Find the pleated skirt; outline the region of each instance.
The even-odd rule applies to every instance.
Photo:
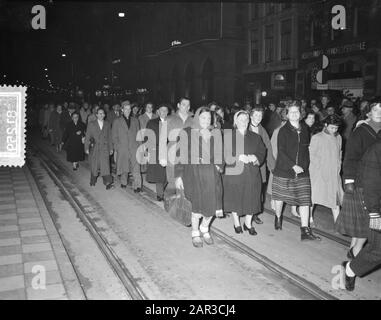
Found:
[[[290,205],[301,206],[311,206],[311,188],[310,177],[285,178],[276,176],[274,174],[272,184],[272,200],[282,201]]]
[[[344,194],[343,205],[341,209],[340,213],[335,224],[335,230],[340,233],[347,236],[359,238],[367,238],[369,233],[369,216],[367,211],[365,207],[364,199],[362,189],[356,188],[353,194],[347,193]]]

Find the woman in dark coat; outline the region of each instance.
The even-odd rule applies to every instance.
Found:
[[[164,201],[164,189],[167,182],[166,173],[166,168],[159,164],[159,140],[162,123],[167,120],[168,111],[168,107],[164,104],[159,106],[157,112],[159,117],[149,120],[146,127],[147,131],[151,129],[154,134],[155,138],[155,145],[150,148],[148,146],[149,161],[147,165],[147,171],[146,180],[151,183],[156,183],[157,201]],[[144,140],[147,141],[148,137]]]
[[[300,105],[296,100],[286,107],[288,121],[279,130],[277,141],[278,152],[273,176],[272,191],[272,197],[275,201],[276,213],[274,224],[276,230],[282,230],[282,213],[284,203],[294,206],[299,206],[301,221],[301,240],[320,240],[320,237],[314,235],[309,225],[309,221],[311,201],[311,186],[309,172],[309,166],[310,162],[309,151],[310,136],[306,125],[300,121],[301,118]]]
[[[248,231],[252,236],[257,234],[252,224],[253,215],[261,212],[261,194],[262,182],[260,166],[264,161],[266,154],[266,148],[260,136],[252,131],[248,130],[248,126],[250,119],[249,113],[245,111],[238,111],[234,117],[234,129],[232,133],[232,143],[227,143],[226,146],[232,146],[232,150],[227,150],[229,156],[234,156],[237,161],[233,164],[226,165],[226,171],[223,178],[224,194],[224,211],[231,212],[234,220],[234,228],[236,233],[243,233],[240,223],[239,216],[245,216],[244,229]],[[230,170],[235,166],[237,170]],[[228,139],[226,134],[224,139]]]
[[[361,181],[358,177],[361,159],[370,146],[376,142],[377,134],[381,129],[381,103],[374,103],[369,106],[369,121],[360,125],[353,131],[348,140],[343,165],[344,191],[344,196],[343,205],[335,225],[337,231],[352,238],[350,249],[348,253],[348,258],[352,258],[356,256],[364,245],[368,235],[368,231],[369,219],[363,205],[364,198],[363,193],[363,187]]]
[[[113,155],[113,148],[110,125],[108,121],[104,120],[105,116],[105,112],[101,107],[97,111],[97,120],[89,122],[86,130],[85,145],[85,153],[89,155],[90,171],[91,169],[90,185],[95,186],[98,175],[102,175],[104,186],[105,184],[107,190],[113,188],[112,181],[112,177],[110,173],[110,162],[109,155]]]
[[[68,123],[64,132],[63,138],[64,148],[67,154],[67,161],[72,162],[73,166],[73,170],[77,170],[79,166],[79,161],[84,161],[85,157],[84,148],[84,140],[86,128],[83,122],[79,120],[80,116],[76,111],[72,115],[72,121]]]
[[[176,189],[183,189],[186,197],[192,204],[192,242],[195,247],[202,247],[203,244],[202,237],[206,244],[212,244],[214,243],[209,232],[209,226],[214,215],[220,217],[223,215],[222,206],[222,184],[221,173],[223,169],[223,145],[221,132],[217,129],[211,130],[211,111],[206,107],[201,107],[197,111],[193,120],[192,128],[183,129],[178,143],[180,150],[180,159],[179,163],[175,165]],[[181,156],[184,147],[188,147],[188,157],[184,159]],[[188,145],[182,142],[183,139],[188,139]],[[199,220],[202,219],[201,226]]]

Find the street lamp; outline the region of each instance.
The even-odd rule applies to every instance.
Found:
[[[48,71],[48,68],[43,69],[46,71]]]
[[[125,13],[124,12],[120,12],[119,11],[118,16],[121,18],[125,17]]]
[[[66,57],[66,54],[64,53],[62,53],[62,57]]]

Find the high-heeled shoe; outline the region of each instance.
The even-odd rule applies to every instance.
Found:
[[[257,233],[254,227],[252,225],[251,228],[249,228],[245,225],[247,224],[244,224],[244,230],[249,232],[250,235],[257,235]]]
[[[275,216],[274,224],[275,230],[282,230],[282,224],[283,218],[282,216],[278,218],[279,217]]]
[[[234,229],[237,234],[243,233],[242,227],[240,226],[236,227],[234,224]]]
[[[351,260],[353,260],[355,257],[353,252],[353,248],[350,248],[350,249],[347,254],[347,258]]]

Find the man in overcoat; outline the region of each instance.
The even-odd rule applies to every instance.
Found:
[[[102,176],[104,185],[106,185],[106,189],[108,190],[112,188],[112,177],[110,174],[110,167],[109,156],[113,153],[111,133],[110,125],[108,121],[104,120],[105,116],[105,111],[100,107],[97,112],[97,119],[88,123],[85,140],[85,153],[89,155],[89,160],[91,173],[90,184],[91,186],[95,186],[98,175]]]
[[[136,157],[139,144],[137,140],[137,134],[139,130],[139,121],[131,115],[131,105],[129,101],[124,101],[122,104],[122,116],[114,120],[112,128],[112,140],[114,149],[117,168],[117,175],[121,175],[121,187],[126,189],[127,185],[128,172],[131,172],[134,180],[133,183],[134,192],[137,193],[141,192],[142,182],[139,164]]]
[[[156,143],[152,148],[148,148],[149,160],[150,160],[147,166],[147,174],[146,178],[148,182],[152,183],[156,183],[157,201],[164,201],[164,188],[166,184],[167,180],[166,175],[166,169],[159,164],[159,141],[160,133],[162,125],[166,121],[168,112],[168,107],[164,104],[162,104],[157,111],[159,117],[150,120],[147,124],[147,130],[152,130],[154,134],[156,139]]]
[[[190,99],[186,97],[181,97],[177,105],[177,112],[170,115],[167,119],[167,130],[162,130],[161,135],[166,136],[160,138],[161,141],[165,140],[165,141],[173,135],[180,132],[181,130],[192,126],[193,122],[193,115],[189,112],[190,108]],[[166,167],[166,172],[168,183],[165,190],[166,196],[169,197],[176,193],[175,183],[174,166],[174,162],[167,158],[168,159],[159,158],[160,164],[164,167]],[[169,141],[167,145],[167,150],[169,153],[173,146],[178,143],[175,141]]]

